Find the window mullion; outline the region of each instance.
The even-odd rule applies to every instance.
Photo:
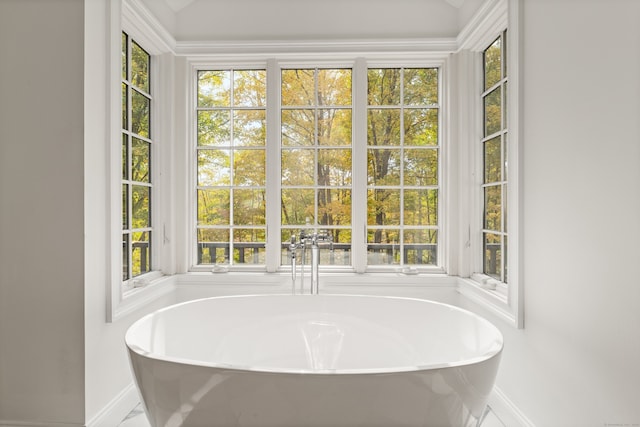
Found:
[[[280,265],[281,232],[280,234],[281,212],[280,196],[281,192],[281,164],[280,157],[281,137],[280,96],[280,90],[281,84],[279,63],[274,59],[270,59],[267,63],[266,106],[267,104],[266,119],[267,123],[266,148],[266,216],[267,233],[266,252],[266,271],[275,272]]]
[[[366,270],[367,264],[367,171],[367,61],[363,58],[358,58],[354,64],[352,84],[353,96],[352,106],[353,110],[353,122],[352,131],[353,135],[352,154],[352,187],[352,222],[353,226],[352,233],[352,264],[355,272],[362,273]]]

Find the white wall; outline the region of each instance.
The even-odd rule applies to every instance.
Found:
[[[84,419],[84,314],[83,159],[83,2],[78,0],[5,0],[0,3],[0,363],[0,424],[6,421],[38,421],[46,425],[57,423],[81,423]]]
[[[161,299],[135,314],[111,324],[106,323],[107,238],[108,232],[106,182],[107,95],[106,60],[107,0],[1,0],[0,6],[0,426],[82,426],[89,424],[110,427],[115,426],[137,401],[123,341],[125,329],[140,315],[175,301],[172,295]]]
[[[109,31],[109,0],[86,0],[85,5],[85,107],[84,111],[85,129],[84,139],[85,213],[85,250],[84,254],[85,270],[85,339],[84,356],[86,365],[84,391],[86,413],[85,422],[93,427],[113,427],[119,423],[138,401],[137,392],[132,387],[132,378],[124,341],[125,332],[132,323],[144,314],[174,302],[173,294],[163,297],[133,314],[110,323],[106,323],[107,292],[110,250],[108,246],[109,228],[109,209],[107,196],[109,127],[107,120],[109,108],[108,63],[107,42]],[[116,39],[120,37],[119,26],[116,22]],[[118,144],[120,140],[118,134],[115,139]]]
[[[525,330],[517,330],[502,326],[506,344],[497,386],[539,427],[582,427],[640,423],[640,285],[637,268],[640,257],[640,78],[640,2],[633,0],[524,0],[524,248]]]

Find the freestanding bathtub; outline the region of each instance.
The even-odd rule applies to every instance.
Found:
[[[470,312],[445,304],[408,298],[325,295],[264,295],[208,298],[175,305],[155,312],[134,323],[125,336],[135,378],[147,416],[153,427],[271,426],[276,427],[337,426],[386,427],[417,426],[479,426],[494,384],[503,344],[501,333],[489,322]]]

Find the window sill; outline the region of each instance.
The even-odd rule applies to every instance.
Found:
[[[484,308],[501,320],[514,327],[519,327],[517,313],[509,304],[505,289],[500,284],[494,289],[487,289],[486,283],[469,278],[462,278],[445,274],[405,274],[398,272],[356,274],[351,272],[327,272],[321,275],[321,291],[331,293],[394,294],[410,296],[421,293],[420,289],[450,289]],[[216,294],[285,293],[291,290],[291,272],[266,273],[250,272],[229,272],[222,274],[207,272],[190,272],[169,276],[160,276],[151,280],[144,287],[133,287],[124,293],[120,301],[110,312],[109,322],[114,322],[143,308],[159,298],[174,293],[179,289],[189,288],[216,289]]]
[[[510,325],[515,327],[519,327],[518,314],[514,308],[509,303],[506,291],[506,286],[500,282],[494,283],[482,280],[477,280],[475,276],[471,278],[458,278],[457,288],[459,293],[471,301],[479,305]]]
[[[147,277],[136,285],[134,283],[128,290],[124,291],[119,301],[115,301],[108,313],[108,322],[114,322],[146,306],[150,303],[159,298],[172,293],[175,289],[176,280],[175,276],[152,275]]]

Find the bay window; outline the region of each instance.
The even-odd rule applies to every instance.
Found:
[[[410,68],[368,68],[364,73],[348,67],[315,67],[293,68],[281,66],[277,76],[267,76],[265,70],[219,69],[195,69],[195,107],[197,182],[197,254],[194,265],[222,264],[240,267],[249,263],[262,270],[268,258],[266,239],[278,239],[279,266],[287,265],[290,259],[289,242],[302,231],[328,233],[332,239],[332,250],[321,256],[321,264],[338,268],[352,267],[354,256],[364,257],[369,267],[392,268],[410,265],[418,267],[438,266],[440,156],[439,71],[438,67]],[[354,114],[362,110],[367,118],[359,140],[354,140]],[[279,165],[279,180],[270,182],[265,172],[267,163]],[[267,84],[278,84],[278,102],[267,103]],[[265,196],[266,188],[277,188],[278,202],[268,205]],[[365,80],[366,96],[354,96],[353,84]],[[267,233],[268,217],[278,217],[279,231]],[[279,124],[265,122],[269,109],[278,109]],[[269,140],[266,128],[279,125],[278,137]],[[356,215],[353,205],[354,197],[367,205]],[[359,229],[365,231],[362,240],[353,239]],[[363,154],[357,164],[353,153],[359,150]],[[275,144],[279,149],[272,151],[266,148]]]
[[[224,44],[192,45],[154,34],[147,38],[143,15],[134,13],[138,6],[128,4],[121,12],[113,2],[114,13],[123,13],[121,29],[112,32],[112,63],[112,101],[111,174],[112,277],[113,314],[127,292],[154,279],[176,273],[220,271],[277,272],[290,268],[290,241],[303,231],[329,234],[334,249],[321,252],[320,265],[325,272],[444,273],[466,295],[501,312],[510,321],[522,324],[521,272],[518,268],[521,206],[520,100],[518,0],[496,0],[491,7],[480,8],[477,19],[455,39],[420,43],[337,43],[300,45],[290,51],[288,43],[257,45],[238,43],[237,53]],[[415,278],[415,283],[436,283],[424,275]]]

